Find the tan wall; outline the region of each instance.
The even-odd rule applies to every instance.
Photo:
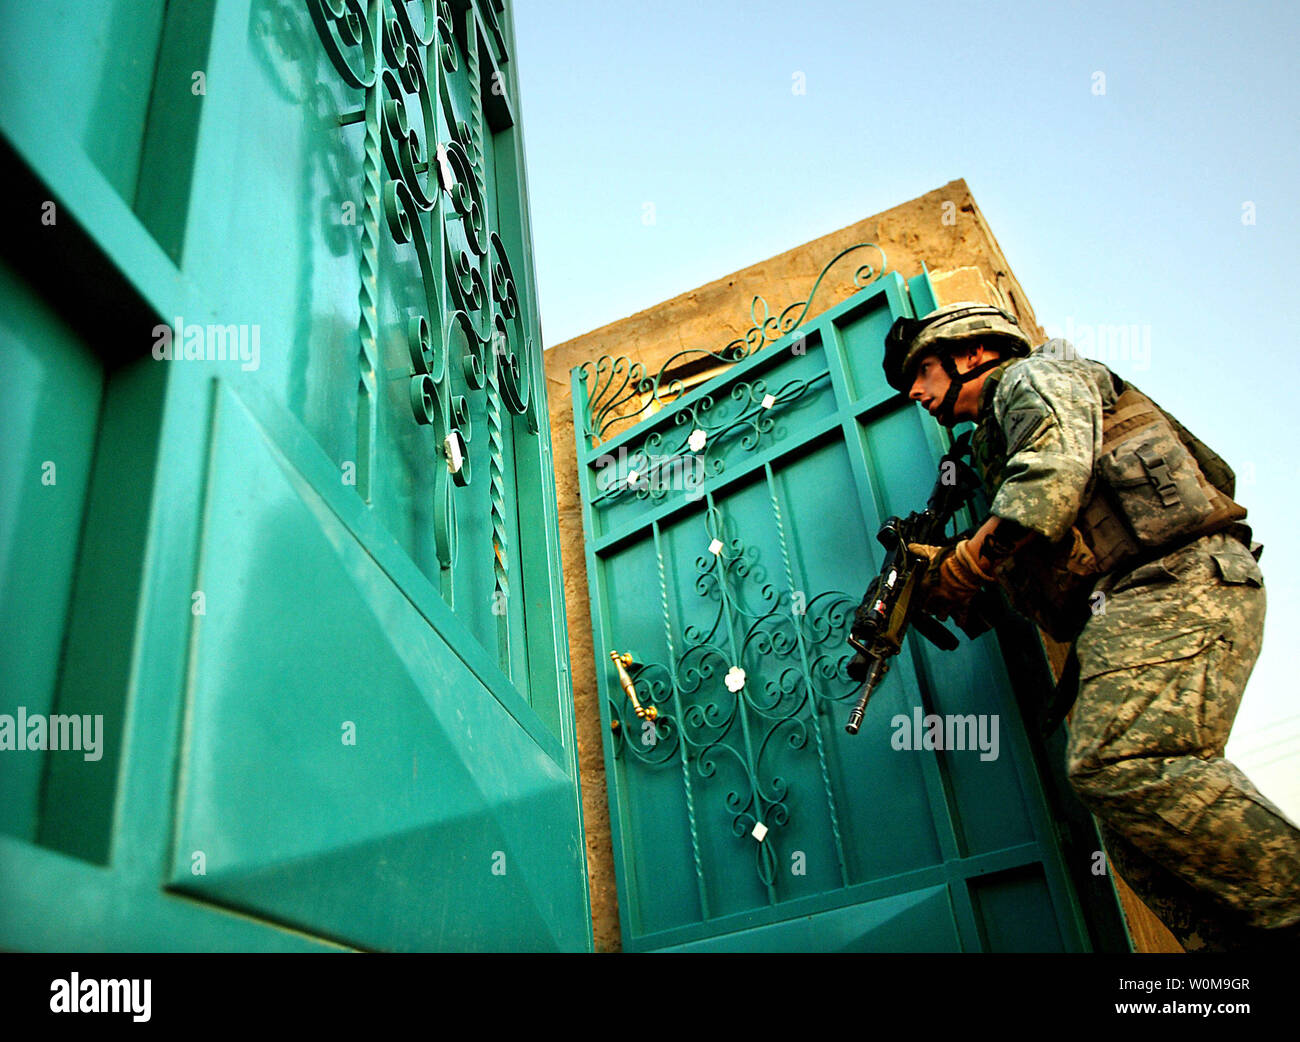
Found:
[[[909,279],[928,268],[940,303],[978,299],[1010,308],[1034,338],[1045,339],[1026,297],[964,181],[956,180],[935,191],[554,347],[544,354],[555,461],[560,530],[596,950],[619,951],[619,926],[585,561],[572,407],[570,368],[603,355],[626,355],[653,375],[670,356],[688,347],[718,351],[751,328],[750,300],[761,294],[776,315],[789,304],[805,300],[824,265],[841,250],[860,241],[880,245],[890,269]],[[811,313],[819,313],[857,292],[852,277],[857,264],[874,261],[873,251],[857,251],[832,269],[819,289]],[[1132,931],[1145,950],[1180,951],[1170,934],[1130,895],[1125,904]]]

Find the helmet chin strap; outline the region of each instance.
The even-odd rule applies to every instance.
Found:
[[[971,369],[964,374],[958,372],[952,355],[947,353],[940,356],[940,363],[950,380],[950,385],[935,414],[939,422],[948,427],[954,426],[956,421],[953,414],[957,399],[964,384],[1001,364],[1005,360],[999,357],[991,359]]]

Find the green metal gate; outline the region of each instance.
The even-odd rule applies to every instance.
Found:
[[[1058,838],[1059,817],[1020,717],[997,639],[989,634],[948,654],[911,639],[872,702],[860,734],[850,738],[843,729],[855,687],[846,677],[848,624],[882,552],[873,537],[883,518],[922,507],[946,442],[934,420],[887,388],[880,367],[884,335],[896,317],[935,306],[928,275],[912,280],[863,268],[872,280],[847,301],[809,320],[807,304],[766,318],[713,359],[735,364],[687,393],[673,380],[676,357],[653,379],[624,359],[603,358],[573,372],[587,558],[623,943],[626,950],[823,950],[930,951],[1087,950],[1106,929],[1090,933],[1076,884],[1079,865],[1067,865]]]
[[[0,157],[14,208],[0,263],[4,494],[0,531],[0,947],[26,949],[591,949],[550,447],[540,360],[511,22],[502,0],[54,0],[0,11]]]

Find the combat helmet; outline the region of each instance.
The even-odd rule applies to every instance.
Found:
[[[1001,364],[1003,359],[993,359],[965,373],[958,373],[952,358],[952,349],[963,341],[984,342],[996,347],[1004,357],[1025,356],[1031,352],[1031,343],[1013,315],[1001,308],[979,302],[967,301],[945,305],[918,319],[898,318],[887,335],[883,365],[886,381],[896,390],[906,394],[911,388],[916,367],[922,358],[929,354],[937,355],[952,384],[936,412],[940,422],[951,425],[953,407],[964,383]]]

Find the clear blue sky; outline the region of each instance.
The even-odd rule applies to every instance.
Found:
[[[1112,362],[1222,454],[1239,472],[1239,494],[1262,542],[1270,604],[1264,652],[1248,689],[1228,753],[1295,820],[1300,813],[1300,604],[1299,496],[1300,310],[1296,306],[1300,270],[1300,3],[867,4],[836,0],[616,4],[591,0],[515,0],[517,46],[542,323],[548,347],[958,179],[965,177],[1043,325],[1052,333],[1101,325],[1138,326],[1150,345],[1149,363],[1139,369]]]

